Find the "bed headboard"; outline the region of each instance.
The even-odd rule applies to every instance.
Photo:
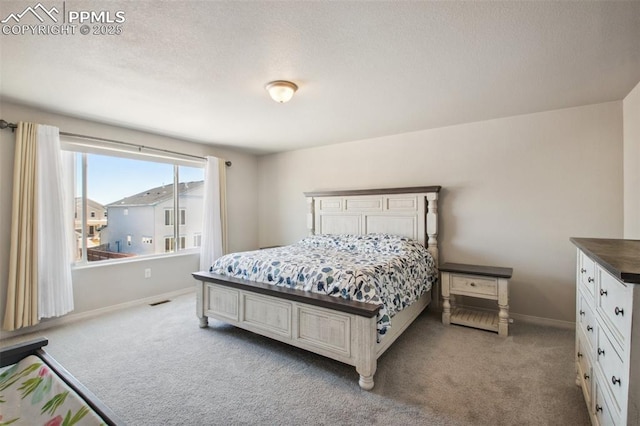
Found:
[[[322,191],[304,192],[308,204],[307,225],[310,235],[321,234],[349,234],[388,233],[412,238],[425,245],[438,265],[438,212],[437,203],[440,186],[425,186],[419,187],[354,190]]]

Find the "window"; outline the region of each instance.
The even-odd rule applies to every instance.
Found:
[[[89,262],[108,259],[118,259],[144,255],[169,253],[198,246],[187,246],[187,234],[201,233],[201,225],[204,178],[204,168],[197,162],[163,157],[143,156],[137,153],[110,152],[94,146],[87,148],[83,145],[63,141],[67,150],[75,151],[75,182],[76,208],[74,212],[77,248],[76,262]],[[179,211],[179,230],[174,228],[174,211]],[[187,223],[187,210],[191,211],[189,219]],[[87,224],[91,219],[91,229]],[[190,166],[181,163],[195,164]],[[176,239],[179,243],[174,247]]]
[[[202,236],[199,232],[198,234],[195,234],[193,238],[193,246],[196,247],[201,247],[202,243]]]
[[[173,213],[173,209],[165,209],[164,214],[164,222],[166,226],[173,226],[174,222]],[[186,224],[186,210],[184,209],[180,209],[180,224],[181,226]]]

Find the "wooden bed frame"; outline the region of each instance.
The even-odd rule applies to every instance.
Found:
[[[379,307],[373,304],[345,300],[340,298],[203,272],[192,273],[199,282],[197,286],[197,316],[203,328],[208,326],[208,316],[261,335],[269,337],[354,366],[359,375],[359,386],[367,391],[374,387],[373,377],[377,367],[377,360],[398,337],[431,302],[438,305],[439,285],[434,285],[431,292],[425,294],[416,302],[393,317],[390,331],[377,344],[377,328],[376,317]],[[425,245],[438,264],[437,226],[438,222],[437,199],[441,186],[314,192],[305,193],[308,206],[308,226],[310,234],[349,234],[388,233],[412,238]]]
[[[32,355],[39,357],[65,384],[75,391],[82,400],[101,417],[105,424],[110,426],[123,425],[124,423],[118,419],[116,415],[90,391],[84,386],[49,354],[42,348],[48,344],[48,340],[44,338],[40,338],[0,349],[0,367],[3,367],[14,364],[26,357]]]

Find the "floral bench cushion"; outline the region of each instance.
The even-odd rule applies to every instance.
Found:
[[[105,424],[103,420],[90,408],[82,398],[69,387],[39,357],[32,355],[26,357],[17,363],[0,369],[0,426],[9,425],[42,425],[46,426],[97,425]]]

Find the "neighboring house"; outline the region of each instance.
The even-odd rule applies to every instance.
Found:
[[[105,206],[91,199],[87,199],[87,230],[86,228],[87,247],[94,247],[100,245],[100,232],[107,224],[107,211]],[[83,247],[80,241],[82,237],[82,197],[75,197],[75,213],[74,222],[76,234],[78,242],[78,247]]]
[[[175,250],[173,238],[174,231],[173,190],[173,183],[147,190],[107,205],[108,226],[101,233],[102,246],[113,252],[141,255],[158,253],[171,252]],[[179,249],[186,249],[201,246],[201,238],[203,202],[203,181],[180,183],[178,196],[179,212],[177,216],[179,223]]]

